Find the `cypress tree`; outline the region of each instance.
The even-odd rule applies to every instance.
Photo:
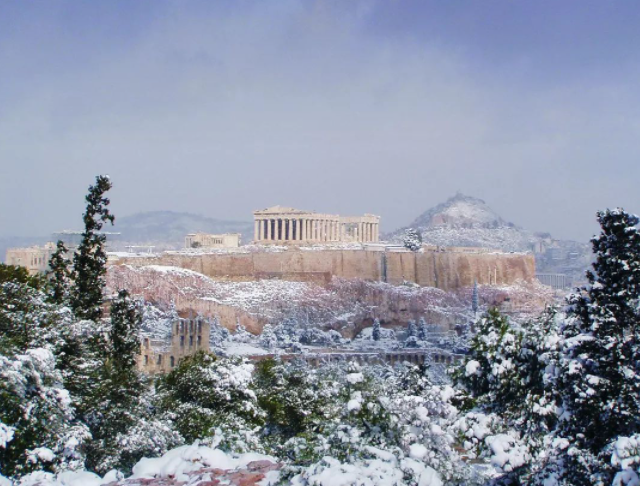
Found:
[[[479,299],[477,281],[475,279],[472,294],[472,303],[471,301],[472,307],[472,311],[475,313],[473,314],[477,313],[479,306]]]
[[[104,195],[112,186],[108,176],[97,176],[95,185],[89,187],[89,192],[86,197],[87,205],[83,218],[85,227],[80,244],[74,256],[74,285],[72,289],[70,301],[72,309],[78,318],[92,320],[97,320],[102,316],[103,290],[105,284],[104,279],[107,258],[105,248],[106,236],[99,233],[106,222],[114,223],[114,217],[109,211],[108,206],[110,202]]]
[[[57,242],[56,250],[51,256],[49,262],[50,269],[48,273],[49,277],[49,300],[53,303],[62,305],[68,302],[69,296],[71,271],[70,268],[70,261],[66,256],[68,250],[62,241]]]
[[[428,336],[428,330],[426,321],[423,316],[419,320],[418,326],[417,337],[419,341],[426,341]]]
[[[375,319],[373,324],[372,331],[372,339],[375,341],[379,341],[381,337],[380,323],[379,319]]]
[[[407,332],[407,338],[412,337],[416,337],[417,335],[417,329],[416,324],[414,320],[410,320],[408,323]]]

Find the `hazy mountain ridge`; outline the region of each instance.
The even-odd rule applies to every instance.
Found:
[[[181,248],[184,242],[184,238],[188,233],[201,232],[217,234],[222,233],[241,233],[243,243],[249,242],[253,237],[253,223],[249,222],[215,219],[196,214],[190,213],[167,211],[154,211],[133,214],[133,215],[117,218],[112,231],[121,233],[115,246],[121,246],[125,244],[156,245],[158,249]]]

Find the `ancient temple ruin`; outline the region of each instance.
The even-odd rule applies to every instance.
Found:
[[[262,210],[254,211],[254,242],[261,244],[291,244],[336,243],[348,242],[369,243],[379,241],[379,227],[380,217],[369,214],[359,217],[346,217],[338,215],[324,214],[279,206],[276,206]]]

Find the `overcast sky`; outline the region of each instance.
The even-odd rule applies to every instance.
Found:
[[[0,235],[45,235],[55,230],[80,227],[85,192],[97,173],[108,173],[113,180],[112,207],[116,217],[151,210],[187,211],[224,219],[251,220],[252,210],[277,204],[346,215],[380,214],[384,231],[408,224],[421,212],[460,191],[483,199],[505,218],[531,230],[549,231],[558,237],[587,240],[595,230],[594,213],[599,208],[618,206],[640,213],[640,9],[636,1],[538,0],[437,1],[417,0],[119,1],[115,0],[16,2],[0,0]]]

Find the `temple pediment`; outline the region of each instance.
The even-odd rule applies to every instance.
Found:
[[[262,210],[258,210],[253,213],[256,214],[307,214],[311,213],[310,211],[302,210],[290,207],[286,207],[278,205],[271,207]]]

